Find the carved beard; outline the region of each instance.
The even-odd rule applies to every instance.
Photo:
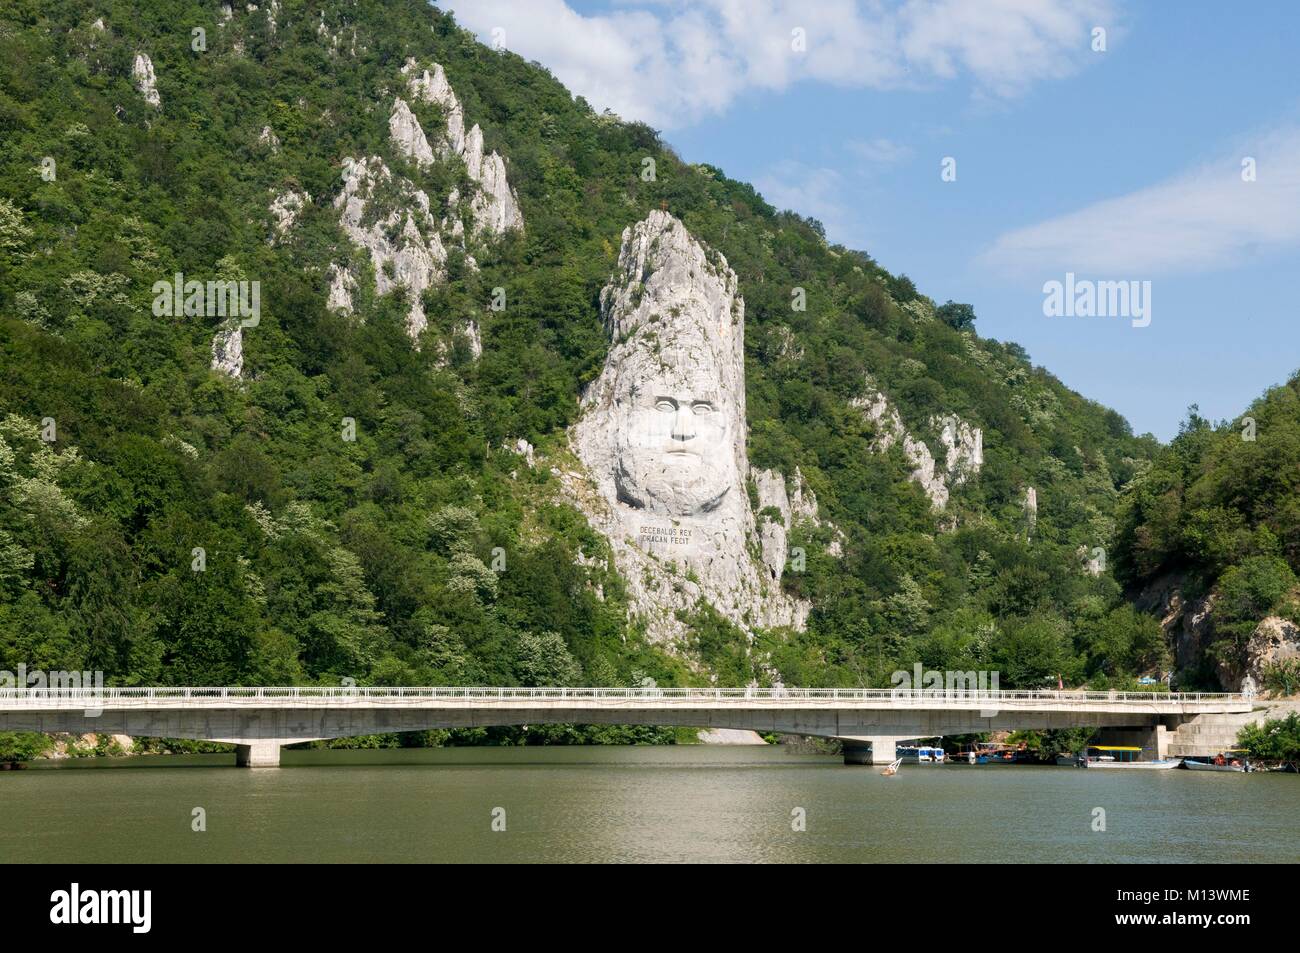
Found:
[[[664,459],[670,455],[641,449],[625,450],[619,456],[614,476],[618,500],[630,506],[670,517],[699,515],[711,512],[719,507],[731,489],[731,481],[720,481],[718,471],[709,468],[702,459],[680,464]]]

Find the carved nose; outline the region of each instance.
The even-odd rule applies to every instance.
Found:
[[[688,441],[696,437],[692,412],[688,405],[681,405],[674,416],[671,436],[674,441]]]

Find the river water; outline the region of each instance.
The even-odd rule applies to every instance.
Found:
[[[897,776],[885,779],[875,767],[845,767],[838,757],[796,753],[777,747],[664,746],[285,751],[282,769],[235,769],[232,755],[154,756],[42,764],[0,773],[0,862],[464,862],[1025,862],[1300,862],[1300,775],[1243,775],[1170,771],[1096,771],[1054,767],[905,765]],[[203,808],[207,831],[193,831],[195,808]]]

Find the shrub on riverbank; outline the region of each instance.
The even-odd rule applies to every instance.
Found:
[[[1300,761],[1300,713],[1292,712],[1284,718],[1268,720],[1261,725],[1251,724],[1242,728],[1238,735],[1238,745],[1246,750],[1251,757],[1263,760]]]
[[[0,762],[18,762],[31,760],[40,756],[50,747],[51,739],[43,734],[27,732],[0,732]]]

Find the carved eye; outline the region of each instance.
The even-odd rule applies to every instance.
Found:
[[[702,415],[712,413],[714,408],[710,403],[702,401],[693,404],[693,412],[697,415]]]
[[[661,398],[657,400],[655,407],[660,411],[667,413],[675,412],[677,408],[676,402],[668,398]]]

